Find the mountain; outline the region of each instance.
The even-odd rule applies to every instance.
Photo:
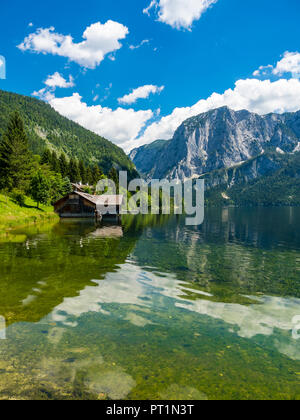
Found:
[[[258,115],[245,110],[239,111],[234,111],[225,106],[199,115],[186,120],[176,131],[171,141],[155,143],[132,151],[130,155],[138,170],[148,178],[162,179],[163,178],[184,180],[198,177],[217,170],[226,169],[256,159],[269,151],[276,151],[279,156],[300,151],[300,112],[283,114],[270,114],[263,116]],[[262,157],[256,161],[260,165],[257,175],[263,174],[264,170],[270,165],[276,169],[276,163]],[[251,171],[251,165],[246,168]]]
[[[267,151],[253,158],[252,158],[245,162],[228,168],[218,169],[205,174],[198,178],[205,180],[206,188],[208,190],[221,186],[227,190],[235,185],[242,184],[247,184],[261,177],[270,176],[283,167],[287,161],[287,155],[274,151]]]
[[[265,206],[272,205],[295,205],[300,206],[300,152],[286,155],[274,152],[267,152],[242,164],[228,169],[217,170],[199,177],[205,179],[206,191],[205,197],[207,205],[226,205],[230,204],[237,205],[256,206],[261,205]]]
[[[49,105],[42,101],[29,97],[7,92],[0,90],[0,138],[6,129],[9,118],[12,112],[18,110],[24,121],[29,140],[31,150],[36,154],[42,154],[46,147],[55,151],[59,154],[63,152],[69,157],[76,157],[83,160],[86,165],[90,165],[98,163],[106,174],[114,164],[115,168],[127,170],[131,178],[134,178],[138,175],[134,165],[126,155],[123,150],[104,138],[86,129],[62,116],[58,113]]]
[[[136,167],[138,167],[141,175],[148,178],[152,176],[157,158],[158,158],[171,141],[158,140],[150,144],[146,145],[139,148],[132,150],[129,156],[131,160],[135,163]]]

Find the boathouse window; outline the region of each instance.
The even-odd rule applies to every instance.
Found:
[[[79,196],[75,194],[73,194],[69,196],[70,201],[71,200],[74,200],[79,201]]]

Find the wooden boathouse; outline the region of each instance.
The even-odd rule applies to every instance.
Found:
[[[93,218],[100,219],[106,216],[119,216],[124,197],[123,195],[92,195],[75,190],[55,203],[54,206],[55,212],[62,218]]]

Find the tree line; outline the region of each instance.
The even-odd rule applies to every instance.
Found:
[[[0,190],[9,195],[20,205],[24,205],[26,196],[30,196],[37,204],[52,204],[73,190],[71,183],[81,183],[89,185],[88,190],[92,193],[95,186],[101,178],[105,178],[105,176],[97,164],[90,166],[85,166],[82,160],[78,161],[74,156],[69,159],[63,153],[59,156],[53,151],[46,149],[41,156],[33,154],[29,148],[29,142],[24,128],[24,124],[22,119],[18,112],[14,112],[11,116],[6,130],[0,140]],[[115,176],[116,171],[113,167],[109,174]]]
[[[41,158],[41,165],[47,165],[55,173],[59,173],[63,178],[68,177],[72,183],[80,183],[91,186],[96,185],[103,176],[103,171],[96,164],[92,167],[88,166],[85,166],[82,160],[78,161],[73,157],[68,161],[65,154],[63,153],[58,157],[55,151],[51,151],[48,149],[46,149],[43,154]]]

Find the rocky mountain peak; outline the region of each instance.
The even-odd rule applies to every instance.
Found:
[[[188,119],[181,124],[170,141],[154,143],[135,150],[131,156],[139,171],[143,173],[148,178],[177,178],[184,180],[201,175],[219,169],[228,168],[263,154],[265,150],[276,149],[283,153],[293,153],[300,146],[300,112],[285,114],[270,114],[263,116],[245,110],[235,111],[225,106],[201,114]]]

